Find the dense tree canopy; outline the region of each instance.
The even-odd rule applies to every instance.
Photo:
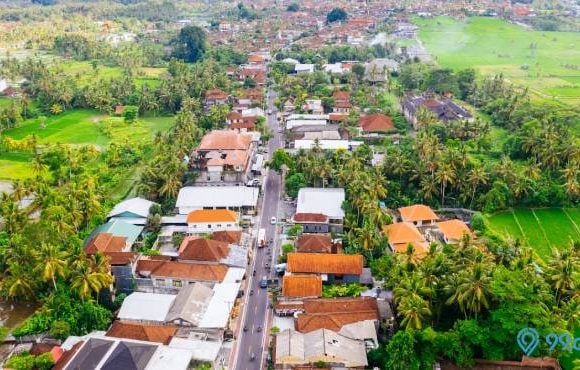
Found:
[[[196,62],[202,58],[207,48],[206,37],[205,31],[199,27],[195,26],[188,26],[181,29],[178,36],[175,41],[174,50],[174,56],[184,60],[187,62]]]
[[[330,23],[338,21],[343,21],[347,19],[347,13],[344,9],[340,8],[333,8],[327,15],[327,22]]]

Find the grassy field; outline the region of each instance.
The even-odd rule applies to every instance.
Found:
[[[78,79],[83,84],[87,84],[96,79],[94,78],[114,78],[122,76],[122,69],[119,67],[111,67],[98,64],[96,71],[89,61],[84,62],[67,60],[62,62],[59,65],[66,73]],[[157,85],[159,82],[159,78],[166,72],[166,68],[139,68],[136,73],[135,80],[136,85],[139,86],[145,83],[148,83],[153,86]]]
[[[549,209],[519,209],[500,213],[490,216],[488,220],[492,229],[497,232],[504,235],[509,235],[514,238],[525,239],[529,245],[537,252],[539,256],[544,257],[551,255],[551,248],[557,248],[565,246],[572,240],[580,240],[580,209],[561,209],[551,208]]]
[[[37,135],[40,144],[92,144],[100,147],[104,146],[112,140],[126,138],[133,141],[151,141],[156,131],[166,132],[173,123],[173,117],[157,117],[149,116],[143,117],[137,122],[133,124],[126,124],[122,118],[106,116],[97,111],[85,109],[79,109],[46,118],[46,128],[40,129],[38,119],[31,119],[24,122],[20,127],[5,131],[3,135],[15,139],[22,139],[33,134]],[[26,178],[32,176],[29,163],[30,155],[23,153],[0,153],[0,178],[5,180]],[[104,128],[106,120],[110,120],[110,136],[105,134]]]
[[[562,32],[547,32],[531,31],[495,18],[475,17],[460,21],[447,17],[436,17],[431,19],[415,18],[415,23],[420,27],[419,36],[425,47],[441,66],[457,69],[473,67],[483,74],[494,74],[501,73],[512,82],[529,87],[536,97],[545,100],[553,99],[571,104],[580,104],[580,33]]]

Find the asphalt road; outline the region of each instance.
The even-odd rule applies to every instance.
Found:
[[[267,353],[267,340],[269,335],[268,324],[269,302],[267,289],[260,289],[259,284],[263,276],[270,278],[275,275],[273,258],[278,255],[277,234],[277,226],[270,223],[272,217],[278,217],[281,186],[281,176],[273,171],[269,171],[264,180],[264,195],[258,228],[264,228],[266,232],[266,240],[274,240],[273,245],[262,248],[256,248],[254,256],[253,269],[257,272],[251,279],[250,288],[246,290],[248,295],[246,303],[240,332],[237,341],[237,355],[235,361],[234,368],[238,370],[253,370],[265,368],[265,361]],[[276,118],[276,109],[273,104],[274,96],[274,90],[270,89],[267,100],[267,111],[272,109],[273,115],[267,115],[267,121],[273,133],[273,137],[268,144],[269,156],[273,153],[276,148],[282,147],[281,135],[278,131],[278,124]],[[268,263],[272,269],[269,273],[265,268]],[[251,267],[249,274],[251,276],[253,272]],[[242,330],[245,326],[247,331]],[[253,353],[255,358],[251,359]],[[253,289],[253,294],[249,293]]]

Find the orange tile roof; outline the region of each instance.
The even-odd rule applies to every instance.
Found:
[[[255,121],[246,121],[242,122],[239,122],[233,123],[228,127],[233,130],[236,129],[250,129],[250,130],[255,128]]]
[[[137,256],[137,253],[131,252],[104,252],[105,256],[109,258],[109,264],[112,265],[126,265],[131,263],[135,261]]]
[[[227,119],[230,120],[241,120],[243,118],[241,113],[235,111],[231,111],[227,116]]]
[[[353,105],[349,102],[336,102],[333,106],[333,107],[340,108],[352,108]]]
[[[332,241],[329,235],[322,234],[304,234],[299,237],[297,242],[297,246],[296,251],[302,253],[331,253],[332,249]]]
[[[238,133],[226,130],[215,130],[217,131],[212,131],[203,137],[199,146],[198,145],[198,150],[208,151],[211,150],[248,150],[252,140],[252,134]]]
[[[207,90],[205,95],[206,99],[221,100],[225,99],[227,98],[227,94],[223,91],[219,89],[211,89]]]
[[[240,231],[217,231],[213,233],[212,232],[211,239],[213,240],[226,242],[232,244],[239,244],[241,240],[242,232]]]
[[[361,128],[366,132],[388,131],[396,129],[390,117],[380,113],[375,113],[360,118],[358,123]]]
[[[336,90],[333,94],[333,98],[337,101],[342,100],[346,101],[350,100],[351,96],[349,92]]]
[[[184,239],[179,249],[179,258],[181,259],[205,261],[219,261],[228,256],[230,251],[228,242],[224,242],[199,238],[191,238],[189,237]]]
[[[439,229],[444,235],[448,240],[455,240],[457,241],[462,239],[465,234],[472,235],[472,233],[468,226],[462,221],[457,219],[439,222],[438,221],[437,225]]]
[[[322,281],[320,276],[314,275],[287,275],[283,277],[282,295],[288,297],[320,297],[322,294]]]
[[[329,120],[332,121],[347,121],[349,116],[347,113],[329,113]]]
[[[110,233],[98,233],[89,241],[85,247],[85,253],[89,254],[93,254],[99,251],[102,252],[122,252],[126,248],[126,244],[127,238],[119,236],[114,236]]]
[[[409,243],[404,243],[392,244],[393,248],[396,253],[407,253],[408,245],[412,245],[414,249],[414,254],[420,259],[424,258],[428,254],[430,247],[427,242],[407,242]]]
[[[195,263],[190,263],[170,261],[162,261],[140,260],[137,265],[137,271],[141,274],[146,276],[148,275],[154,278],[173,278],[197,281],[205,281],[222,282],[228,270],[227,265],[214,265]]]
[[[115,321],[106,333],[105,335],[109,337],[121,338],[138,340],[152,342],[162,343],[166,345],[170,342],[171,338],[177,333],[177,327],[172,325],[144,325],[133,323],[129,323],[121,321]]]
[[[304,307],[304,313],[299,314],[295,322],[295,329],[300,332],[306,333],[323,328],[338,332],[345,325],[366,320],[379,320],[379,313],[376,298],[370,297],[359,297],[357,298],[334,298],[308,299],[303,301]]]
[[[253,54],[248,57],[248,62],[259,63],[260,63],[264,62],[265,58],[263,56],[255,54]]]
[[[220,209],[215,209],[213,210],[195,210],[190,212],[187,217],[187,223],[197,223],[204,222],[202,223],[215,222],[238,222],[238,213],[230,210]]]
[[[439,218],[429,206],[418,204],[419,205],[414,205],[406,207],[402,207],[398,209],[401,215],[403,221],[413,222],[416,221],[425,221],[438,220]]]
[[[361,275],[363,266],[363,255],[346,255],[315,253],[289,253],[287,260],[288,272],[305,273],[322,273],[345,274]]]
[[[387,235],[389,243],[393,244],[397,244],[415,242],[425,242],[425,239],[416,226],[409,222],[401,222],[388,225],[384,225],[382,229],[385,234]]]

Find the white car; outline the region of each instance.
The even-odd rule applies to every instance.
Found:
[[[276,217],[272,217],[270,221],[271,224],[274,225],[277,223],[277,219]]]

